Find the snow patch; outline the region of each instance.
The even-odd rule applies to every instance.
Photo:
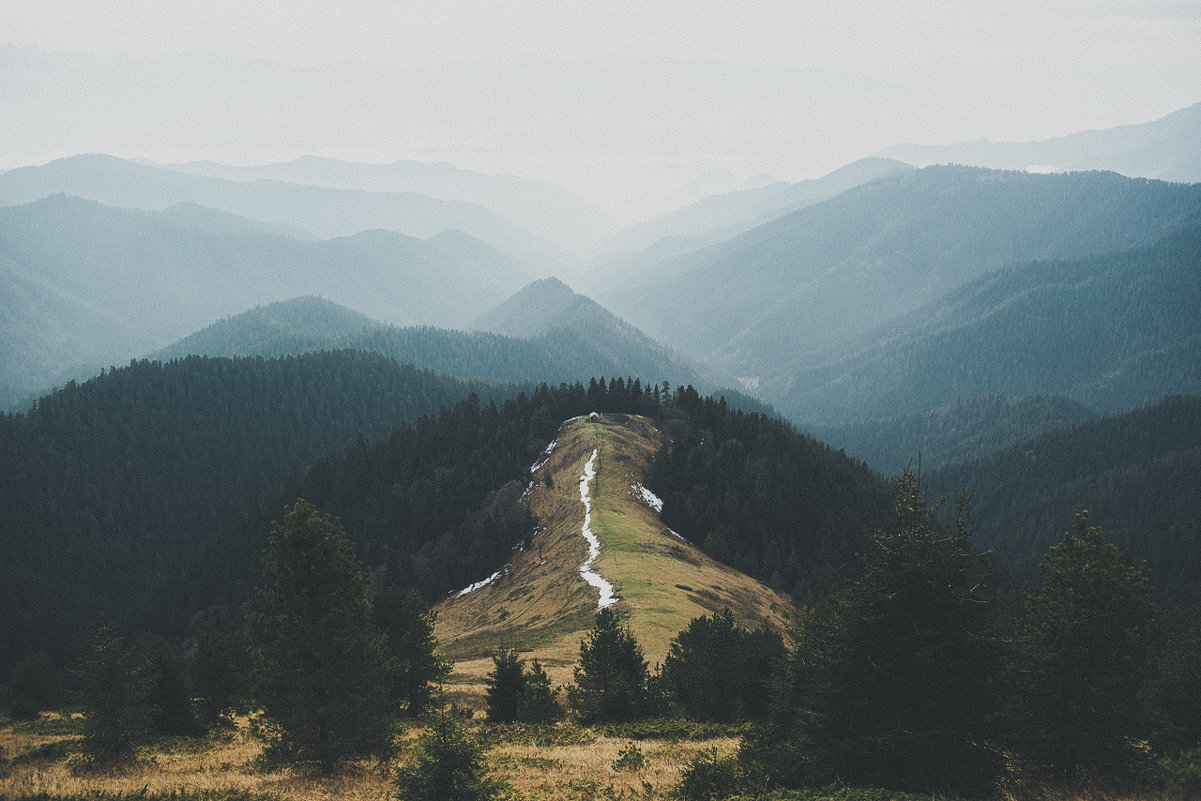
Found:
[[[553,440],[542,453],[538,461],[535,462],[530,468],[530,472],[531,474],[536,472],[546,465],[557,444],[557,440]]]
[[[663,501],[651,491],[640,484],[635,483],[630,486],[641,498],[643,501],[657,513],[662,513]]]
[[[580,479],[580,496],[585,508],[585,519],[581,531],[588,544],[588,558],[580,567],[581,577],[590,585],[598,589],[600,596],[597,609],[603,609],[617,602],[618,598],[612,584],[604,579],[591,568],[600,555],[599,540],[590,528],[591,518],[591,505],[589,491],[589,484],[596,474],[594,465],[599,452],[595,448],[586,465],[584,473]]]
[[[487,578],[472,584],[458,592],[456,597],[462,597],[491,583],[498,579],[501,575],[503,571],[499,570]]]

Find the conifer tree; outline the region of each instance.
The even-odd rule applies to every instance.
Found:
[[[349,757],[387,754],[396,717],[388,694],[388,660],[383,636],[371,625],[369,604],[365,596],[366,578],[340,525],[301,499],[284,516],[284,522],[273,527],[265,556],[264,577],[258,596],[258,609],[252,618],[259,637],[256,696],[276,731],[271,750],[286,759],[314,763],[327,773]]]
[[[1142,756],[1132,743],[1148,734],[1150,722],[1142,691],[1151,669],[1149,650],[1154,610],[1147,570],[1104,540],[1100,527],[1089,525],[1087,512],[1079,513],[1074,527],[1043,559],[1043,585],[1029,597],[1016,684],[1018,747],[1035,764],[1059,782],[1106,781],[1128,776]]]
[[[443,679],[449,670],[449,665],[435,654],[437,641],[433,634],[436,616],[432,611],[428,611],[417,596],[397,585],[391,585],[371,598],[371,615],[373,623],[386,637],[386,648],[391,659],[390,686],[395,705],[402,707],[410,718],[423,714],[429,704],[432,686]]]
[[[563,716],[563,708],[557,698],[557,691],[552,687],[550,679],[538,659],[534,659],[524,677],[524,684],[519,701],[518,720],[530,723],[548,723]]]
[[[504,784],[486,773],[483,750],[478,744],[470,740],[460,725],[442,710],[436,723],[419,739],[412,759],[396,772],[397,801],[489,801],[499,796]]]
[[[593,629],[581,643],[579,664],[573,670],[575,685],[568,689],[568,699],[583,722],[601,721],[618,722],[640,717],[647,712],[649,671],[642,650],[627,626],[622,626],[615,612],[610,607],[597,612]]]
[[[89,635],[86,653],[76,674],[85,721],[84,750],[91,758],[99,762],[109,762],[129,755],[138,741],[147,734],[150,709],[148,703],[149,683],[146,669],[133,652],[125,648],[112,623],[107,620],[100,620]]]
[[[502,648],[493,656],[494,668],[485,679],[486,686],[487,718],[490,722],[513,722],[519,719],[521,700],[526,688],[526,675],[524,669],[524,660],[519,657],[515,649],[509,648]]]
[[[995,685],[997,660],[990,602],[985,594],[986,564],[970,548],[971,521],[966,497],[962,499],[948,531],[937,523],[918,476],[907,470],[892,482],[894,505],[890,524],[873,532],[857,578],[845,582],[817,604],[801,625],[781,708],[744,742],[743,755],[774,780],[789,784],[823,784],[833,780],[905,790],[977,792],[992,789],[1001,769],[1000,757],[989,745],[989,730],[998,697]]]

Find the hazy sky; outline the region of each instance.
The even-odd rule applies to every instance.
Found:
[[[995,140],[1033,139],[1154,119],[1201,100],[1201,0],[1134,0],[1130,2],[922,0],[918,2],[458,2],[187,0],[0,0],[0,40],[16,47],[0,65],[0,87],[9,95],[9,121],[0,131],[0,169],[88,149],[159,159],[213,158],[246,162],[292,157],[302,152],[379,161],[424,156],[559,180],[603,200],[615,201],[635,177],[678,183],[712,166],[747,175],[764,170],[791,179],[818,174],[897,142],[943,143],[985,137]],[[219,76],[242,70],[253,74],[252,86],[232,91],[253,111],[258,90],[263,119],[242,112],[214,113],[220,96],[202,97],[181,73],[205,74],[210,68]],[[77,96],[62,84],[72,76],[64,54],[95,55],[125,68],[76,67],[88,89]],[[730,66],[696,79],[661,59]],[[126,98],[131,74],[152,76],[160,66],[167,78]],[[279,86],[293,87],[296,118],[271,107]],[[577,86],[596,110],[595,120],[569,104]],[[410,111],[403,115],[383,94],[390,79]],[[130,128],[122,137],[111,116],[124,110]],[[709,103],[707,87],[724,88],[730,95]],[[482,109],[472,118],[453,107],[467,102]],[[71,112],[44,113],[51,106],[71,107]],[[206,102],[204,114],[183,108]]]

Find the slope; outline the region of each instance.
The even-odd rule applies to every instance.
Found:
[[[539,528],[528,545],[513,552],[507,565],[489,582],[454,595],[435,607],[438,614],[436,633],[443,653],[461,663],[455,668],[467,677],[481,677],[491,666],[490,654],[499,646],[515,647],[540,659],[556,681],[567,682],[583,636],[592,625],[602,595],[580,575],[588,556],[588,546],[582,533],[586,515],[581,492],[591,501],[590,527],[600,542],[600,554],[591,567],[615,589],[616,604],[652,664],[663,661],[669,641],[695,617],[730,608],[745,625],[783,627],[794,612],[791,601],[739,572],[718,563],[665,527],[657,515],[658,500],[641,488],[652,459],[663,445],[663,436],[646,417],[606,414],[566,421],[533,472],[527,498]],[[590,464],[595,476],[584,482]]]
[[[863,338],[864,347],[850,349],[817,368],[789,373],[779,391],[787,396],[786,409],[798,414],[807,409],[812,419],[871,419],[916,412],[984,394],[1060,394],[1103,412],[1124,411],[1173,393],[1201,392],[1201,301],[1201,225],[1189,225],[1151,245],[1078,260],[1035,262],[989,273],[892,326],[873,331]]]
[[[1034,577],[1039,559],[1071,529],[1074,513],[1088,509],[1090,524],[1102,526],[1107,538],[1139,560],[1147,560],[1154,589],[1161,604],[1186,605],[1195,599],[1198,589],[1197,567],[1201,562],[1201,421],[1201,396],[1172,396],[1130,412],[1048,432],[988,456],[933,472],[925,476],[932,493],[955,492],[966,486],[976,492],[972,514],[980,525],[976,541],[984,546],[1002,546],[997,559],[1023,578]]]
[[[609,249],[621,251],[642,251],[663,240],[673,239],[674,255],[712,245],[791,212],[826,199],[859,185],[914,168],[900,161],[882,158],[867,158],[852,163],[819,178],[796,182],[776,181],[765,186],[708,196],[680,209],[625,229],[608,243]]]
[[[936,407],[923,412],[837,426],[812,426],[812,433],[820,439],[863,460],[885,475],[897,475],[910,464],[929,471],[971,458],[977,458],[1059,427],[1083,423],[1095,417],[1095,413],[1081,404],[1061,396],[1039,395],[1020,397],[986,395]]]
[[[167,363],[138,361],[45,396],[26,415],[0,415],[0,532],[0,672],[26,649],[45,649],[61,657],[82,644],[85,629],[101,612],[129,629],[175,630],[225,589],[241,568],[226,563],[200,583],[183,579],[201,569],[199,556],[232,516],[289,474],[367,438],[383,438],[399,425],[458,402],[474,391],[494,400],[511,390],[466,383],[398,364],[376,354],[338,351],[267,360],[192,357]],[[262,542],[245,554],[244,564],[256,570]]]
[[[267,304],[216,322],[152,354],[150,358],[165,360],[196,354],[215,356],[276,356],[331,349],[363,350],[382,354],[402,363],[456,377],[522,383],[557,383],[581,381],[593,376],[638,377],[649,386],[667,381],[673,385],[691,384],[708,390],[717,388],[716,382],[684,359],[564,287],[567,295],[595,308],[595,315],[563,318],[564,328],[530,338],[420,326],[405,327],[387,326],[347,308],[313,296]],[[771,408],[734,390],[724,390],[730,403],[744,409],[768,413]]]
[[[830,200],[787,215],[714,248],[661,263],[652,271],[599,298],[606,306],[662,341],[766,387],[790,371],[807,366],[815,355],[945,295],[967,281],[1011,263],[1036,259],[1075,258],[1149,244],[1184,224],[1201,220],[1201,186],[1175,185],[1102,173],[1034,175],[958,167],[930,167],[852,189]]]

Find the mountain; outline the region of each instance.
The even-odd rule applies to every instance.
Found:
[[[469,332],[425,326],[401,327],[384,325],[342,306],[311,296],[268,304],[216,322],[150,355],[154,359],[167,360],[194,354],[214,356],[276,356],[321,350],[348,349],[379,353],[403,363],[457,377],[526,384],[572,382],[598,376],[639,378],[649,384],[689,384],[716,391],[718,383],[690,362],[658,344],[552,278],[532,285],[489,313],[496,320],[506,319],[501,311],[537,297],[545,304],[542,308],[560,316],[556,329],[529,338],[477,331]],[[771,413],[770,407],[737,391],[722,390],[729,403],[744,410]],[[553,297],[584,310],[578,315],[562,314],[563,308]]]
[[[532,539],[510,553],[499,571],[437,603],[437,636],[442,654],[455,659],[457,672],[486,674],[498,643],[527,652],[548,667],[555,682],[570,681],[570,665],[578,659],[579,644],[592,626],[601,596],[599,589],[580,578],[581,565],[590,557],[583,530],[586,512],[580,491],[588,492],[588,528],[598,538],[599,554],[589,566],[599,581],[610,585],[617,597],[614,606],[637,639],[651,665],[664,661],[670,640],[695,617],[731,610],[743,625],[785,630],[796,611],[791,600],[718,561],[664,526],[655,508],[659,499],[643,490],[650,465],[666,444],[665,436],[646,417],[609,414],[566,421],[533,472],[526,498],[537,527]]]
[[[619,251],[642,251],[663,240],[671,239],[673,253],[661,254],[663,258],[713,245],[796,210],[831,197],[856,186],[893,174],[915,169],[904,162],[882,158],[866,158],[845,166],[820,178],[795,182],[775,181],[765,185],[705,197],[685,207],[623,230],[607,244],[609,249]]]
[[[316,186],[390,193],[418,193],[440,199],[475,203],[548,239],[566,251],[582,256],[595,250],[599,242],[611,235],[619,226],[616,218],[561,187],[514,176],[489,174],[460,168],[444,162],[431,164],[408,160],[379,164],[349,162],[309,155],[286,162],[251,166],[236,166],[207,162],[165,165],[170,169],[197,175],[239,181],[269,180]]]
[[[984,140],[941,146],[901,145],[885,149],[878,155],[924,166],[936,163],[953,163],[1004,169],[1043,171],[1108,170],[1130,176],[1193,183],[1201,181],[1201,102],[1151,122],[1080,133],[1039,141],[994,143]]]
[[[11,204],[29,203],[54,194],[69,194],[108,205],[158,211],[179,203],[197,204],[270,224],[296,227],[320,238],[345,237],[370,229],[385,229],[421,239],[452,229],[461,230],[540,268],[560,266],[567,260],[559,249],[506,219],[474,203],[457,200],[444,200],[413,192],[381,192],[302,185],[269,180],[234,181],[189,174],[103,155],[80,155],[56,160],[44,165],[23,167],[0,173],[0,198]]]
[[[150,355],[153,359],[165,361],[190,355],[221,356],[256,356],[271,357],[322,350],[337,349],[339,344],[368,329],[381,328],[383,324],[353,310],[315,296],[306,296],[259,306],[240,314],[224,318]],[[366,350],[361,348],[346,347],[341,349]]]
[[[814,365],[821,354],[935,300],[991,270],[1031,259],[1068,259],[1150,244],[1183,225],[1201,220],[1201,185],[1178,185],[1101,173],[1038,175],[960,167],[929,167],[854,188],[836,197],[792,213],[714,247],[663,262],[598,298],[603,303],[659,340],[757,384],[770,400],[782,399],[794,387],[788,377]],[[1002,387],[995,392],[1025,394]]]
[[[968,461],[926,475],[932,495],[968,488],[974,490],[973,515],[980,529],[975,540],[981,545],[1000,546],[998,560],[1021,578],[1033,578],[1042,555],[1072,528],[1074,513],[1088,509],[1090,524],[1101,526],[1109,540],[1138,560],[1147,560],[1154,589],[1161,604],[1186,605],[1194,600],[1198,591],[1197,565],[1201,564],[1201,463],[1201,396],[1172,396],[1133,411],[1050,431],[980,459]]]
[[[928,471],[994,452],[1059,427],[1079,424],[1095,418],[1096,413],[1075,401],[1054,395],[1014,397],[988,395],[956,402],[921,412],[878,420],[824,427],[810,427],[811,433],[821,440],[862,460],[885,475],[897,475],[908,466]]]
[[[185,223],[174,215],[107,207],[91,201],[57,195],[25,206],[0,208],[0,327],[5,345],[0,361],[0,395],[6,405],[57,382],[74,367],[90,376],[99,365],[119,363],[161,347],[215,320],[251,306],[306,294],[321,295],[388,322],[462,325],[524,283],[523,265],[459,234],[422,241],[388,231],[372,231],[315,243],[259,232],[255,224],[207,214],[197,228],[193,209]]]
[[[725,389],[736,383],[734,378],[717,370],[701,367],[680,353],[657,342],[637,328],[625,322],[591,299],[574,291],[558,279],[548,278],[530,284],[474,321],[471,328],[525,339],[541,345],[564,360],[572,360],[601,368],[586,373],[591,375],[634,376],[658,382],[673,375],[676,383],[692,384],[705,391],[725,391],[734,403],[736,391]],[[747,405],[742,397],[742,408],[766,409],[762,406]],[[606,360],[609,364],[608,373],[603,369]]]
[[[1125,411],[1173,393],[1201,393],[1201,228],[1193,223],[1151,245],[1077,260],[1033,262],[986,274],[894,325],[866,334],[862,348],[850,348],[822,366],[790,373],[787,409],[833,419],[869,419],[916,412],[988,393],[1059,394],[1104,412]]]

